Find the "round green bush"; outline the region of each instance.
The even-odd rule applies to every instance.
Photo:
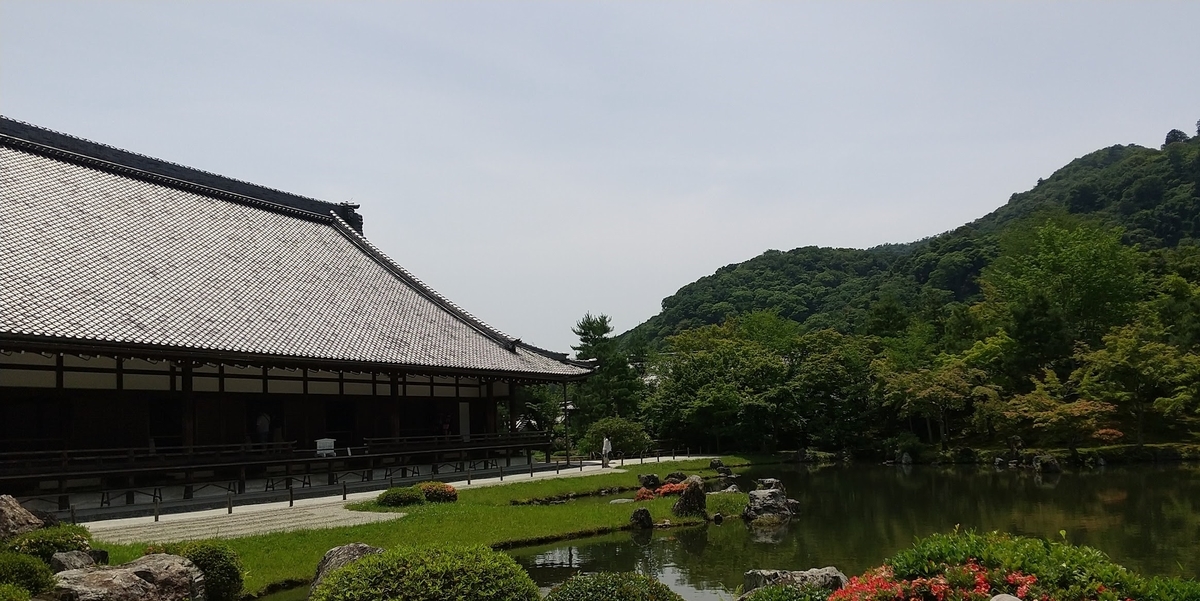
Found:
[[[404,487],[402,488],[391,488],[386,490],[379,494],[376,500],[378,505],[388,507],[397,507],[422,504],[426,502],[425,494],[421,490],[414,487]]]
[[[40,593],[51,589],[54,585],[54,578],[53,573],[48,564],[31,555],[12,552],[0,552],[0,584],[12,585],[34,594]]]
[[[814,587],[800,587],[784,585],[772,585],[753,590],[747,598],[748,601],[827,601],[831,591]]]
[[[60,525],[36,530],[16,536],[9,540],[7,544],[10,550],[20,553],[37,557],[48,564],[54,553],[70,551],[89,551],[91,537],[87,529],[81,526],[69,524]]]
[[[31,597],[30,593],[24,589],[18,586],[10,584],[0,584],[0,601],[29,601]]]
[[[621,453],[628,456],[636,454],[650,448],[652,442],[641,423],[617,417],[602,418],[590,426],[580,443],[580,450],[589,453],[602,453],[603,440],[607,435],[615,453]]]
[[[181,556],[191,561],[204,575],[206,598],[210,601],[235,601],[240,598],[244,582],[243,565],[238,555],[227,545],[211,541],[191,541],[162,545],[150,545],[145,549],[146,554],[163,553]]]
[[[422,492],[426,501],[433,503],[448,502],[456,502],[458,498],[457,490],[452,486],[441,482],[431,481],[418,484],[415,487]]]
[[[579,574],[573,577],[551,590],[545,601],[684,601],[681,596],[673,592],[665,585],[650,577],[635,573],[614,573]]]
[[[460,548],[400,548],[365,557],[332,572],[324,578],[310,597],[310,601],[438,601],[448,599],[468,601],[539,601],[538,588],[526,572],[508,555],[483,547]]]

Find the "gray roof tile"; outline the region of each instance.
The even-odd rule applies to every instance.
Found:
[[[263,204],[235,202],[197,188],[177,187],[3,145],[0,149],[0,333],[164,346],[314,359],[567,377],[585,374],[588,370],[505,336],[441,297],[369,243],[333,210],[328,216],[304,215]]]

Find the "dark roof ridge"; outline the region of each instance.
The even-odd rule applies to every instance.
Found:
[[[240,201],[251,200],[263,208],[281,208],[290,213],[298,211],[325,219],[328,213],[335,212],[359,232],[362,228],[362,217],[354,211],[358,206],[348,203],[333,203],[284,191],[194,168],[78,137],[0,115],[0,137],[7,138],[34,146],[28,150],[48,149],[56,152],[55,158],[84,162],[89,166],[118,172],[128,170],[125,174],[169,184],[173,187],[197,187],[206,193],[219,192],[218,196],[229,195]]]

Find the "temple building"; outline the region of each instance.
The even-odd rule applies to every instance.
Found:
[[[591,366],[522,342],[493,328],[431,289],[365,239],[356,205],[328,203],[181,166],[0,117],[0,493],[57,498],[61,508],[75,495],[114,490],[151,490],[165,484],[201,485],[206,482],[234,482],[241,493],[248,479],[285,475],[353,471],[364,478],[414,465],[508,457],[547,446],[545,433],[518,431],[514,391],[523,384],[572,382],[590,376]]]

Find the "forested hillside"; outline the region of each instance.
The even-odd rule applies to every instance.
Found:
[[[1145,251],[1191,243],[1200,237],[1200,200],[1196,190],[1200,172],[1195,141],[1180,132],[1160,150],[1134,146],[1112,146],[1078,158],[1037,184],[1033,189],[1013,195],[1005,205],[990,214],[950,232],[905,245],[888,245],[867,250],[803,247],[788,251],[770,250],[750,260],[718,269],[715,273],[686,286],[662,301],[662,312],[621,337],[658,347],[667,336],[706,324],[719,324],[731,317],[757,310],[771,310],[810,329],[831,327],[843,332],[884,333],[896,324],[897,313],[941,311],[954,304],[979,299],[979,274],[998,255],[999,234],[1011,225],[1040,213],[1055,211],[1087,216],[1124,229],[1123,241]]]
[[[786,252],[771,251],[690,284],[663,302],[663,312],[622,337],[612,338],[608,317],[588,315],[577,326],[579,357],[595,359],[600,367],[592,379],[571,387],[569,439],[593,445],[606,434],[634,450],[646,436],[709,448],[803,448],[875,455],[911,449],[1002,446],[1014,439],[1042,446],[1080,447],[1115,443],[1200,442],[1200,166],[1200,139],[1173,129],[1160,150],[1118,145],[1079,158],[985,217],[951,232],[909,244],[862,250],[806,247]],[[530,389],[531,420],[560,430],[561,393]]]

